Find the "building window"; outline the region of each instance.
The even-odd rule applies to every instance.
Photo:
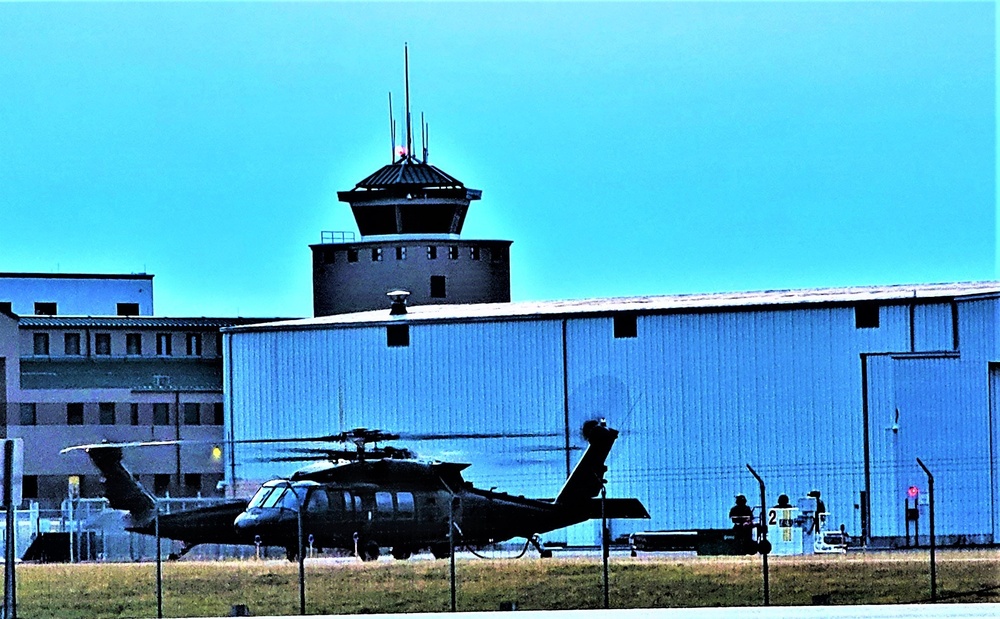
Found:
[[[128,333],[126,336],[126,355],[138,356],[142,354],[142,336],[138,333]]]
[[[408,325],[390,325],[386,327],[387,346],[392,347],[409,347],[409,329]]]
[[[97,333],[95,336],[95,355],[109,356],[111,353],[111,335],[108,333]]]
[[[613,334],[615,339],[628,338],[637,338],[637,318],[635,314],[616,314],[613,318]]]
[[[383,252],[382,248],[371,248],[371,259],[375,262],[382,261]]]
[[[453,260],[457,260],[459,256],[459,247],[455,245],[451,245],[449,248],[449,259]]]
[[[437,246],[427,246],[427,258],[432,260],[437,258]]]
[[[135,426],[139,425],[139,403],[130,403],[130,425]]]
[[[184,423],[186,425],[200,425],[200,407],[198,403],[186,403],[183,405]]]
[[[69,403],[66,405],[67,421],[67,425],[83,425],[84,421],[84,414],[83,410],[84,408],[82,403]]]
[[[158,333],[156,336],[156,354],[159,356],[168,356],[172,355],[172,335],[169,333]]]
[[[508,248],[502,247],[494,247],[491,254],[491,258],[493,262],[506,262],[508,257]]]
[[[101,425],[115,425],[115,403],[111,402],[102,402],[99,404],[100,422]]]
[[[26,499],[38,499],[38,477],[35,475],[24,475],[22,479],[22,497]]]
[[[865,328],[877,328],[880,326],[879,317],[879,305],[876,303],[860,303],[854,306],[855,316],[856,328],[860,329]]]
[[[54,302],[34,302],[34,315],[46,315],[51,316],[57,314],[57,304]]]
[[[139,316],[139,303],[117,303],[117,316]]]
[[[154,494],[163,496],[168,492],[170,484],[170,474],[154,474]]]
[[[64,336],[64,350],[66,355],[81,355],[81,339],[79,333],[66,333]]]
[[[169,425],[170,422],[169,417],[169,405],[165,403],[155,403],[153,406],[153,425]]]
[[[20,425],[27,426],[35,426],[37,423],[37,405],[34,403],[20,403]]]
[[[196,494],[201,491],[202,479],[202,475],[197,473],[185,473],[183,479],[185,490],[190,494]]]
[[[4,312],[8,313],[13,314],[12,302],[8,301],[0,301],[0,312]]]
[[[396,257],[397,260],[406,260],[406,246],[395,247]]]
[[[480,249],[478,246],[470,247],[470,258],[473,260],[480,260]]]
[[[445,276],[435,275],[430,277],[430,296],[433,298],[446,298],[446,280]]]
[[[348,262],[358,262],[358,250],[353,248],[347,250],[347,256]]]
[[[224,406],[222,402],[218,402],[213,404],[213,425],[224,425]]]
[[[202,336],[198,333],[189,333],[186,337],[186,354],[189,356],[201,356],[202,352]]]
[[[35,333],[33,336],[33,349],[34,355],[49,355],[49,333]]]

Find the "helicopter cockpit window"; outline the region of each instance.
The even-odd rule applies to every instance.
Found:
[[[376,510],[391,515],[393,511],[393,503],[392,494],[388,492],[375,492]]]
[[[327,494],[325,489],[320,488],[316,489],[310,494],[307,505],[307,511],[311,513],[324,513],[328,511],[330,506]]]
[[[261,508],[272,508],[276,506],[283,495],[288,494],[287,488],[274,488],[273,492],[271,492],[261,504]]]
[[[414,498],[411,492],[400,492],[396,494],[397,504],[397,511],[400,518],[412,518],[414,515]]]
[[[265,500],[267,499],[274,489],[273,487],[265,487],[260,488],[255,494],[249,503],[247,508],[261,507]]]
[[[296,488],[288,488],[282,495],[278,503],[278,507],[291,510],[297,510],[301,504],[302,495],[306,492],[306,488],[298,487]]]

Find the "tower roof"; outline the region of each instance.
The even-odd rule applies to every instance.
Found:
[[[451,189],[464,188],[464,184],[460,181],[432,165],[422,162],[415,158],[405,156],[392,163],[381,168],[356,184],[355,188],[350,191],[388,189],[396,187],[417,188],[444,188]]]

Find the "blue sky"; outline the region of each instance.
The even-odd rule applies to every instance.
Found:
[[[310,251],[323,230],[356,230],[348,210],[334,195],[389,161],[387,91],[402,102],[402,45],[409,41],[413,110],[429,115],[431,162],[484,194],[470,211],[463,237],[512,239],[512,296],[521,300],[996,278],[995,11],[994,3],[664,3],[631,4],[1,4],[0,13],[0,271],[153,272],[158,315],[306,315],[311,313]]]

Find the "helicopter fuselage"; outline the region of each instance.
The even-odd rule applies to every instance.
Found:
[[[455,523],[453,542],[465,546],[480,546],[517,537],[526,538],[590,519],[593,511],[587,504],[563,504],[476,488],[461,479],[459,471],[468,465],[449,463],[425,463],[385,459],[341,464],[310,472],[301,472],[289,480],[273,480],[263,485],[251,500],[245,512],[236,518],[235,526],[240,532],[259,537],[261,543],[296,548],[298,541],[299,513],[301,509],[303,535],[315,548],[339,548],[362,554],[376,546],[392,548],[397,557],[429,546],[438,555],[449,541],[449,523]]]

